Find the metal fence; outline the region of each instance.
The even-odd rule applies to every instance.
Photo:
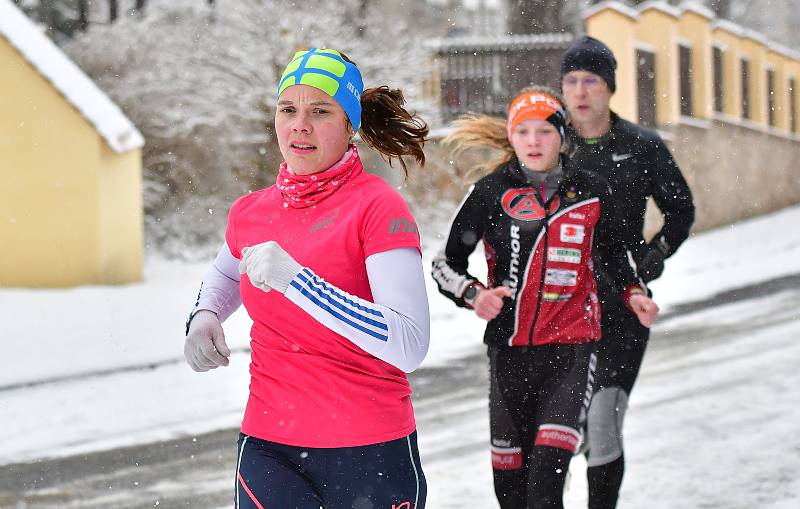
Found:
[[[446,38],[433,41],[431,46],[436,56],[440,85],[442,118],[446,122],[461,114],[476,113],[504,115],[511,97],[522,88],[531,84],[547,85],[558,89],[560,76],[560,63],[563,52],[573,40],[573,34],[544,34],[490,37]]]

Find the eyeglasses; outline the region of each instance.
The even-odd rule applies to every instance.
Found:
[[[582,83],[585,88],[590,89],[599,86],[602,80],[601,78],[594,76],[588,76],[580,78],[573,76],[568,76],[563,79],[562,88],[572,88],[577,87],[579,83]]]

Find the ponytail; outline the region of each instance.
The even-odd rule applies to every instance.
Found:
[[[468,176],[475,172],[492,172],[509,163],[516,156],[509,140],[508,119],[483,115],[465,115],[454,121],[455,131],[443,139],[443,143],[452,147],[453,154],[458,155],[471,148],[490,148],[500,150],[501,154],[497,157],[487,162],[476,166],[468,172]],[[518,96],[524,93],[541,93],[548,94],[558,101],[562,108],[566,112],[565,102],[560,94],[550,87],[538,85],[532,85],[522,89],[517,95]],[[562,141],[561,154],[567,154],[570,150],[570,144],[568,138]]]
[[[378,151],[391,166],[394,156],[398,159],[407,177],[408,169],[402,156],[412,156],[421,167],[425,165],[425,156],[423,148],[428,132],[428,126],[421,118],[408,112],[404,107],[405,101],[402,91],[398,89],[391,89],[386,86],[365,89],[360,99],[362,110],[360,131],[361,137],[368,146]]]
[[[485,163],[478,165],[469,172],[471,175],[474,171],[489,172],[509,163],[514,158],[514,151],[508,139],[507,121],[501,118],[483,115],[467,115],[461,117],[453,122],[455,131],[443,139],[443,143],[452,147],[453,155],[458,155],[472,148],[490,148],[500,150],[501,154],[497,157]]]

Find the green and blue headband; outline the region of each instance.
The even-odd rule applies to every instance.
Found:
[[[283,72],[278,87],[278,97],[287,88],[293,85],[306,85],[319,89],[333,98],[344,110],[353,128],[357,132],[361,122],[361,106],[360,99],[363,92],[363,80],[360,72],[354,64],[346,61],[337,50],[312,48],[307,51],[296,52]]]

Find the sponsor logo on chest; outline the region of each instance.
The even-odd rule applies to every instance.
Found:
[[[575,286],[577,283],[577,271],[572,270],[552,269],[546,269],[545,282],[546,284],[562,286]]]
[[[623,161],[631,158],[634,155],[631,153],[612,153],[611,156],[612,161],[616,163],[617,162]]]
[[[523,221],[531,221],[543,219],[547,214],[537,198],[537,191],[532,188],[517,188],[508,190],[501,196],[501,206],[506,214],[515,219]],[[549,213],[552,214],[556,212],[560,205],[560,199],[556,195],[551,201],[549,207]]]
[[[543,292],[543,300],[546,302],[564,302],[569,301],[572,297],[573,293]]]
[[[337,207],[331,215],[318,221],[318,222],[314,223],[310,229],[311,232],[313,232],[324,229],[331,225],[338,216],[339,214],[339,210]]]
[[[548,247],[548,260],[551,261],[578,264],[581,262],[581,253],[579,249],[556,247]]]
[[[584,242],[585,233],[585,229],[583,225],[565,223],[560,225],[560,238],[561,242],[580,244]]]

